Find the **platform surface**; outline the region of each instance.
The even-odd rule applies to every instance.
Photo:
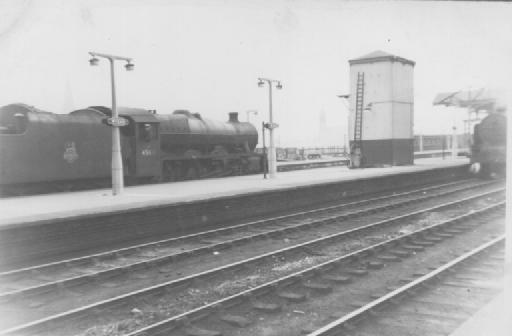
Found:
[[[512,330],[510,330],[512,314],[512,311],[506,309],[506,305],[503,292],[495,298],[489,303],[480,309],[480,310],[453,332],[450,336],[508,336],[512,335]]]
[[[275,179],[263,179],[262,175],[253,175],[146,185],[125,187],[123,195],[113,196],[110,189],[105,189],[59,193],[44,195],[26,196],[0,199],[0,227],[6,228],[11,225],[90,214],[109,212],[185,202],[264,191],[283,189],[301,186],[364,178],[369,178],[395,174],[420,171],[444,167],[452,167],[466,164],[470,161],[466,158],[446,159],[436,158],[432,159],[415,159],[415,165],[382,168],[350,169],[341,166],[284,172],[279,172]]]

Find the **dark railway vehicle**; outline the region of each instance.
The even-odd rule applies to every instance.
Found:
[[[24,104],[12,104],[0,108],[0,188],[3,193],[43,192],[58,187],[66,190],[109,185],[111,171],[111,128],[104,123],[111,115],[111,110],[105,107],[95,106],[75,111],[65,115],[46,112]],[[262,156],[253,152],[259,138],[254,125],[238,121],[237,113],[231,113],[228,123],[204,119],[200,115],[181,110],[169,115],[160,115],[143,109],[119,108],[119,115],[128,120],[128,125],[121,128],[121,141],[125,180],[130,184],[151,181],[172,181],[198,178],[255,173],[261,171]]]
[[[471,158],[471,171],[483,177],[497,177],[504,176],[506,172],[506,145],[507,131],[506,127],[507,121],[504,113],[492,113],[483,119],[479,124],[475,125],[473,139]]]

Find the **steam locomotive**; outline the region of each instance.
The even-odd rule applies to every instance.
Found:
[[[507,123],[506,117],[504,113],[497,112],[487,115],[479,124],[475,125],[473,139],[471,158],[471,172],[486,178],[503,177],[506,172],[506,145],[507,131],[506,127]]]
[[[94,106],[64,114],[46,112],[24,104],[11,104],[0,108],[0,191],[4,194],[12,192],[19,193],[45,192],[55,187],[67,190],[106,186],[111,176],[111,151],[112,141],[111,128],[104,123],[112,115],[108,107]],[[258,139],[257,130],[252,124],[238,121],[238,113],[230,113],[228,122],[213,121],[185,110],[179,110],[168,116],[137,108],[118,108],[119,114],[128,124],[120,129],[122,154],[125,181],[130,184],[154,181],[173,181],[220,176],[256,173],[262,170],[262,156],[254,152]]]

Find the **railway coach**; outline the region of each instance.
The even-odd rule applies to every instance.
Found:
[[[3,194],[43,192],[55,189],[80,189],[85,187],[104,186],[110,181],[111,167],[111,128],[104,123],[111,115],[111,109],[100,106],[94,106],[74,111],[68,114],[57,114],[40,110],[26,104],[12,104],[0,108],[0,187]],[[121,130],[121,141],[125,180],[130,184],[151,181],[168,181],[230,175],[247,174],[261,171],[262,156],[253,152],[259,137],[253,124],[238,121],[237,113],[231,113],[228,122],[213,121],[184,110],[176,111],[170,115],[160,115],[148,110],[133,108],[119,108],[119,114],[129,122]]]

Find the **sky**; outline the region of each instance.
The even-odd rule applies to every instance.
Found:
[[[336,95],[349,93],[349,60],[377,50],[381,50],[415,61],[414,78],[414,133],[419,134],[450,133],[454,122],[460,131],[466,110],[431,106],[436,93],[484,87],[507,93],[512,75],[512,4],[506,3],[307,0],[263,0],[257,1],[223,0],[148,0],[144,1],[124,0],[0,0],[0,62],[2,69],[0,80],[0,105],[21,102],[55,113],[65,113],[91,105],[111,105],[109,65],[103,59],[98,67],[89,67],[89,50],[130,57],[136,66],[133,72],[124,71],[123,63],[116,63],[117,105],[151,109],[166,114],[178,109],[187,109],[211,119],[226,120],[228,112],[239,112],[241,120],[246,120],[248,111],[258,111],[258,115],[250,114],[250,121],[258,125],[268,120],[268,89],[257,87],[257,77],[280,79],[284,89],[273,92],[274,119],[280,126],[276,132],[277,145],[285,146],[342,145],[347,121],[347,105]],[[332,129],[339,129],[339,143],[326,143],[319,131],[321,114]]]

